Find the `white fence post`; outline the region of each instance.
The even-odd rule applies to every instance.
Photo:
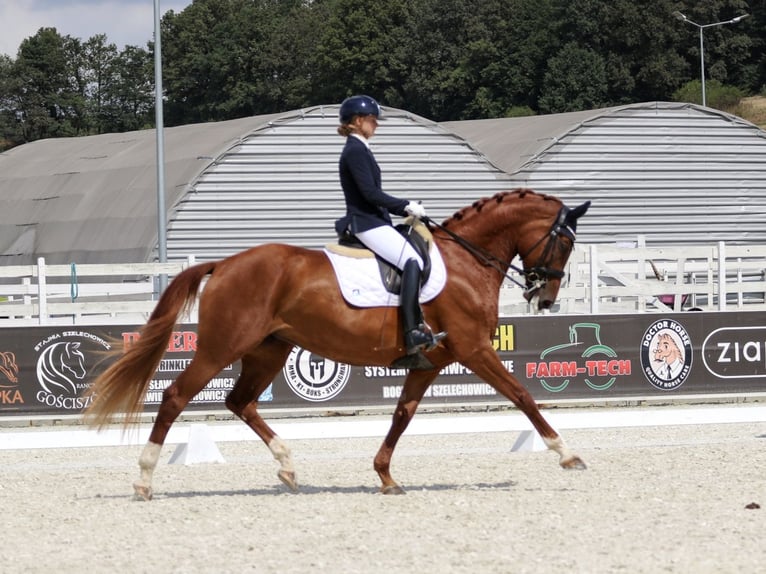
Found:
[[[719,285],[718,294],[718,307],[720,311],[725,311],[727,302],[726,269],[726,251],[724,242],[720,241],[718,244],[718,281]]]
[[[25,305],[31,305],[32,299],[29,293],[32,291],[29,291],[24,294],[22,298],[22,303]],[[22,285],[27,286],[31,286],[31,277],[24,277],[22,280]],[[33,315],[25,315],[24,318],[31,319]]]
[[[41,257],[37,259],[38,281],[38,321],[40,325],[44,325],[48,322],[47,299],[47,292],[46,269],[45,259]]]
[[[673,300],[673,311],[678,312],[682,310],[683,297],[681,293],[681,289],[685,282],[686,257],[680,257],[678,260],[676,274],[676,279],[675,283],[677,290]]]
[[[637,259],[637,279],[640,281],[646,281],[646,259],[642,256]],[[637,236],[636,248],[641,252],[646,248],[646,236],[641,234]],[[636,310],[640,312],[645,312],[647,303],[646,297],[638,297],[637,299]]]
[[[592,244],[589,251],[590,257],[590,274],[589,278],[590,284],[590,314],[597,314],[599,309],[598,292],[598,271],[599,267],[597,247],[596,244]]]
[[[198,309],[199,311],[198,303],[196,299],[190,310],[189,317],[189,321],[194,323],[198,323]],[[196,264],[196,257],[193,253],[187,256],[186,268],[191,267]]]

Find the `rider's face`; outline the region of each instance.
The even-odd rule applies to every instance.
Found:
[[[355,125],[360,134],[367,139],[370,139],[374,134],[378,125],[377,117],[373,115],[366,115],[364,116],[357,116],[355,119]]]

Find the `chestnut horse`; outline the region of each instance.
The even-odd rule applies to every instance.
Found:
[[[200,263],[183,271],[168,285],[137,341],[95,381],[87,392],[93,399],[84,416],[92,426],[104,427],[117,412],[125,414],[124,425],[136,423],[143,406],[144,396],[180,314],[194,303],[203,278],[210,276],[199,298],[197,351],[191,363],[165,391],[148,441],[139,457],[140,477],[134,484],[136,498],[148,500],[152,498],[152,476],[169,429],[190,400],[225,366],[241,359],[241,374],[226,399],[226,406],[257,433],[279,464],[278,476],[293,492],[298,488],[290,451],[258,413],[258,398],[282,368],[294,345],[330,359],[354,365],[389,366],[405,353],[399,314],[386,308],[355,308],[344,302],[328,257],[321,251],[280,244],[260,245],[217,262]],[[490,343],[497,326],[499,290],[514,257],[519,254],[526,286],[525,297],[540,309],[549,309],[556,300],[565,266],[574,244],[577,219],[587,211],[590,201],[571,209],[556,198],[521,188],[476,201],[439,225],[433,224],[433,236],[446,264],[447,282],[439,296],[423,306],[425,318],[434,331],[446,331],[449,335],[435,348],[424,353],[434,367],[429,370],[409,370],[393,416],[392,425],[373,461],[386,495],[405,492],[390,475],[390,463],[397,441],[406,429],[426,391],[442,368],[456,361],[466,366],[524,412],[549,448],[557,452],[563,468],[586,468],[581,459],[571,451],[542,415],[530,393],[504,366]]]

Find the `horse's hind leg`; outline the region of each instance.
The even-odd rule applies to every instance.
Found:
[[[263,419],[257,411],[259,397],[283,366],[292,348],[290,344],[269,337],[255,350],[242,357],[242,367],[240,376],[226,399],[226,406],[252,429],[266,444],[280,465],[278,476],[283,483],[294,492],[298,490],[295,472],[290,450]]]
[[[203,356],[198,353],[187,367],[178,377],[163,393],[163,398],[148,440],[139,458],[140,479],[133,483],[136,499],[151,500],[153,495],[152,488],[153,474],[159,459],[160,453],[170,428],[173,423],[189,402],[225,365],[217,361],[205,360]]]
[[[410,371],[405,380],[404,386],[393,415],[391,427],[377,453],[374,460],[374,467],[382,482],[381,489],[382,494],[405,494],[404,489],[395,482],[390,473],[390,463],[394,449],[399,439],[406,429],[409,423],[414,416],[417,408],[431,382],[435,379],[439,371],[436,369],[432,371]]]

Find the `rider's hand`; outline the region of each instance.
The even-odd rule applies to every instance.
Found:
[[[421,218],[426,217],[426,213],[425,209],[422,204],[410,201],[405,208],[406,213],[417,218]]]

